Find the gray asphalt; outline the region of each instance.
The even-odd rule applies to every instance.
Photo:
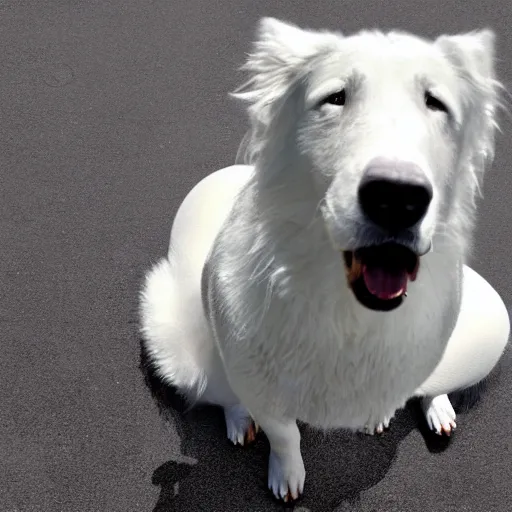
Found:
[[[184,416],[164,404],[164,390],[148,386],[142,373],[136,319],[137,292],[143,272],[166,251],[171,220],[180,201],[196,182],[219,167],[231,164],[246,126],[245,114],[226,96],[241,80],[238,71],[260,15],[273,15],[315,28],[337,28],[349,33],[362,28],[400,28],[428,36],[489,26],[497,32],[499,77],[508,87],[512,82],[512,5],[508,0],[468,1],[260,0],[89,0],[0,0],[0,510],[4,512],[280,511],[265,490],[266,443],[263,438],[245,452],[225,442],[221,418],[216,410],[196,410]],[[303,447],[309,477],[305,496],[296,511],[420,512],[433,511],[509,511],[512,503],[512,361],[508,352],[479,404],[459,416],[459,429],[449,444],[437,442],[426,434],[413,405],[402,412],[382,439],[361,437],[341,432],[325,436],[305,429]],[[512,304],[511,249],[512,225],[509,204],[512,195],[510,121],[503,117],[494,169],[487,177],[473,264],[499,291],[508,305]]]

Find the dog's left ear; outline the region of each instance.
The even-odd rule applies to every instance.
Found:
[[[464,34],[450,36],[444,35],[438,38],[436,42],[446,57],[457,69],[463,78],[480,81],[494,80],[494,64],[495,42],[495,35],[493,31],[489,29],[485,29]]]
[[[494,58],[495,50],[495,33],[491,30],[485,29],[458,35],[439,37],[435,42],[455,69],[461,80],[461,95],[465,112],[464,127],[464,147],[462,157],[462,165],[467,166],[473,181],[472,186],[473,198],[480,194],[485,169],[492,161],[494,157],[494,137],[497,126],[496,117],[496,111],[499,104],[499,90],[502,86],[495,78]]]

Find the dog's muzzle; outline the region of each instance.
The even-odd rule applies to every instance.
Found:
[[[379,158],[371,161],[364,173],[358,189],[358,199],[360,208],[367,222],[385,238],[397,240],[379,245],[371,245],[351,251],[344,251],[343,256],[348,283],[359,302],[370,309],[382,311],[391,311],[400,305],[407,293],[408,282],[416,280],[421,258],[408,244],[400,243],[400,239],[406,239],[405,233],[411,234],[426,214],[433,196],[432,185],[419,166],[412,163]]]
[[[367,219],[377,227],[389,234],[398,234],[403,231],[414,228],[426,214],[433,196],[433,188],[427,177],[420,167],[413,163],[379,158],[371,161],[365,170],[358,189],[358,199],[360,208]]]

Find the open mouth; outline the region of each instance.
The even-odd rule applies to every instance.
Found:
[[[407,291],[408,282],[416,279],[419,266],[419,257],[413,251],[402,245],[394,243],[386,243],[386,244],[361,248],[354,251],[344,251],[343,255],[348,283],[358,301],[368,309],[380,311],[390,311],[398,307],[403,301]]]

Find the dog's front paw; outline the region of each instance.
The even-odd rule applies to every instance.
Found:
[[[426,397],[421,400],[421,406],[430,429],[439,435],[445,434],[449,437],[456,427],[455,418],[456,420],[456,414],[447,395],[440,395],[433,398]]]
[[[287,502],[298,499],[303,492],[305,479],[305,470],[303,461],[300,454],[293,456],[280,456],[271,450],[269,461],[268,480],[268,486],[276,498]]]

